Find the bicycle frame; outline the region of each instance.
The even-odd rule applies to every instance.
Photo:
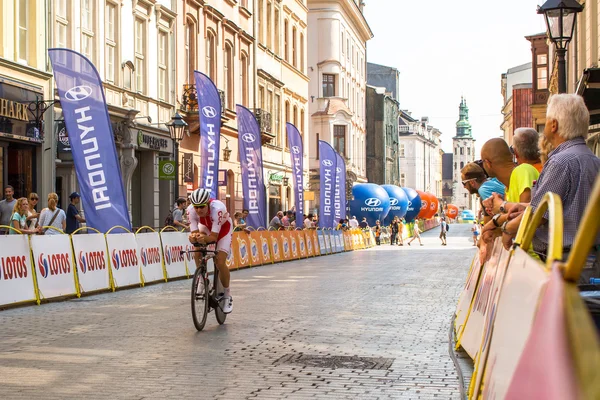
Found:
[[[216,254],[216,251],[207,250],[207,246],[203,246],[193,250],[181,251],[181,254],[197,253],[201,253],[200,261],[199,265],[196,267],[201,269],[203,278],[209,280],[208,275],[208,268],[207,261],[210,259],[215,258]],[[219,270],[215,264],[213,274],[213,278],[212,283],[209,287],[209,308],[208,312],[210,312],[212,308],[220,308],[218,297],[217,288],[219,276]]]

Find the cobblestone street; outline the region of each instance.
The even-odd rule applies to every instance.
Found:
[[[312,398],[331,399],[351,398],[356,399],[459,399],[458,378],[448,351],[448,330],[451,316],[474,254],[468,225],[451,225],[447,247],[441,247],[437,229],[424,234],[424,247],[415,242],[409,247],[383,246],[373,249],[243,270],[232,274],[233,283],[234,311],[220,327],[211,313],[204,332],[196,332],[190,316],[190,279],[38,306],[0,311],[0,399],[250,399]]]

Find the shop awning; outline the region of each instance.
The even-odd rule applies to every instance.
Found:
[[[600,124],[600,68],[589,68],[584,70],[583,74],[578,84],[577,93],[583,97],[590,113],[590,125]]]

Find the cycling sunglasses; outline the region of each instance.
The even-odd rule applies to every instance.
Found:
[[[192,206],[196,209],[202,209],[208,206],[208,204],[201,204],[199,205],[194,205]]]

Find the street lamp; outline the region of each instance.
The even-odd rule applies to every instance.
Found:
[[[179,163],[178,161],[179,143],[183,138],[186,128],[187,130],[188,125],[180,114],[176,112],[169,123],[165,124],[169,129],[170,136],[173,141],[174,145],[174,156],[176,175],[175,173],[174,190],[173,192],[174,196],[174,203],[179,196],[178,190],[179,188]]]
[[[544,14],[549,39],[554,43],[556,52],[558,59],[558,93],[566,93],[566,73],[565,56],[568,45],[572,38],[576,22],[577,13],[583,11],[583,6],[575,0],[548,0],[543,5],[538,7],[537,14]]]

